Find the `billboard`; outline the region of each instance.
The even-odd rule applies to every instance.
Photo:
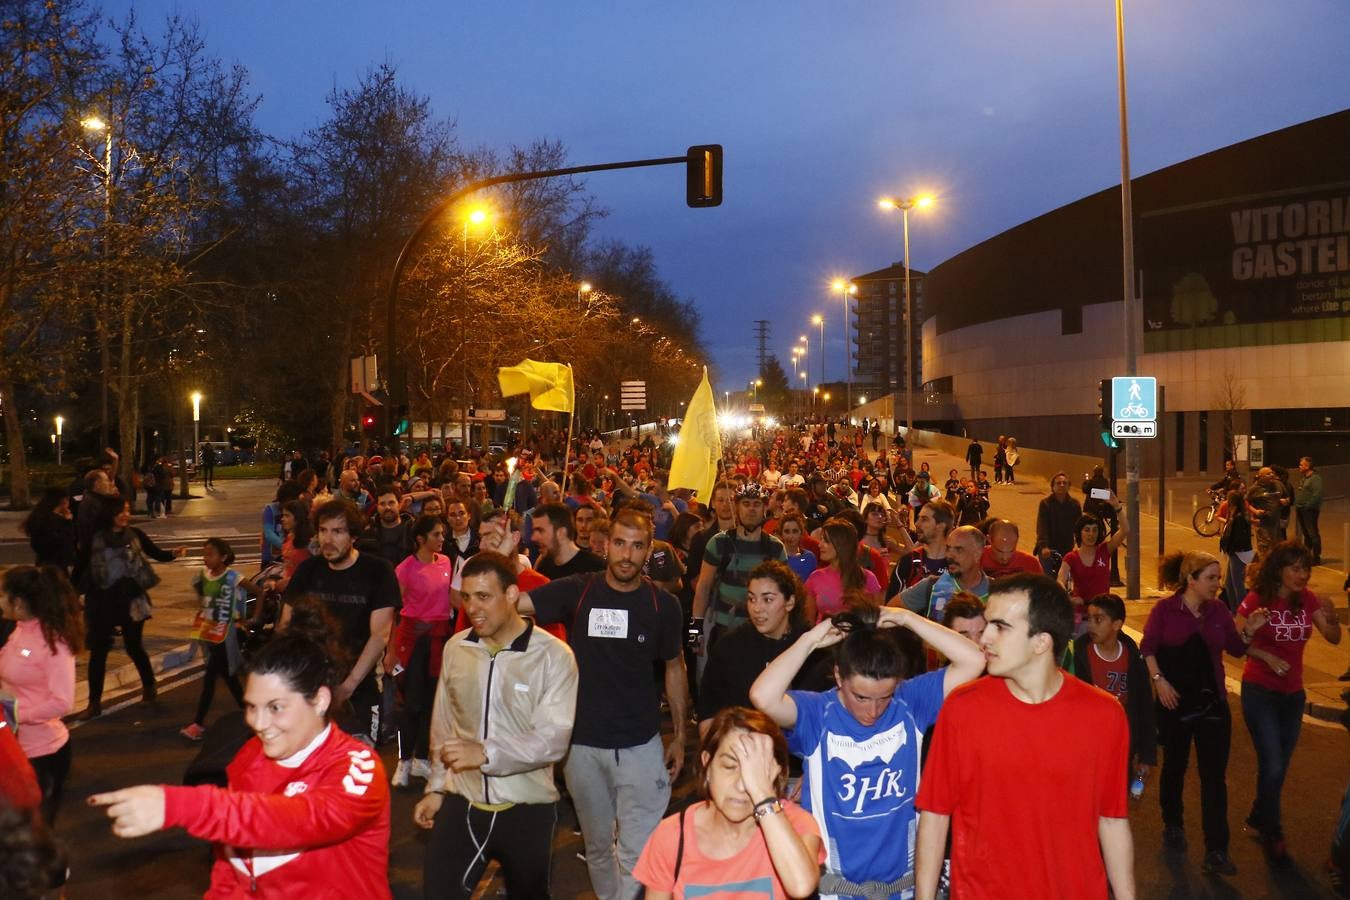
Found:
[[[1350,186],[1343,184],[1264,196],[1238,198],[1142,214],[1137,229],[1146,332],[1337,318],[1350,315]]]

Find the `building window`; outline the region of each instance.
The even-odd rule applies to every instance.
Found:
[[[1178,474],[1185,471],[1185,445],[1186,441],[1185,430],[1185,413],[1178,412],[1174,414],[1176,423],[1174,444],[1175,452],[1175,469]]]
[[[1198,416],[1198,425],[1199,471],[1203,473],[1209,470],[1208,462],[1209,440],[1209,415],[1207,411],[1201,411]]]

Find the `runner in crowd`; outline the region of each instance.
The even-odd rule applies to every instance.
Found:
[[[381,700],[374,669],[384,654],[401,600],[399,585],[393,566],[379,556],[359,551],[355,542],[364,525],[364,516],[351,501],[338,497],[316,509],[320,555],[301,562],[286,589],[280,627],[285,628],[295,603],[302,597],[317,596],[341,627],[338,641],[348,659],[352,660],[351,668],[332,690],[332,713],[349,734],[374,744],[379,734],[378,712]]]
[[[1332,644],[1340,644],[1341,628],[1333,607],[1307,588],[1313,563],[1312,549],[1292,541],[1276,543],[1258,565],[1252,589],[1238,608],[1236,624],[1244,640],[1250,642],[1242,678],[1241,698],[1243,717],[1257,755],[1256,797],[1246,823],[1260,835],[1267,859],[1276,866],[1287,866],[1291,862],[1283,832],[1280,799],[1284,781],[1300,733],[1306,698],[1303,688],[1303,655],[1314,629]]]
[[[696,586],[693,611],[693,627],[700,628],[708,616],[705,649],[712,646],[723,633],[746,621],[744,600],[750,571],[766,559],[786,560],[786,552],[780,540],[763,532],[766,495],[762,487],[753,482],[746,482],[735,491],[736,527],[712,537],[706,546]]]
[[[820,880],[820,864],[826,859],[819,828],[809,813],[783,797],[787,786],[788,746],[780,730],[765,714],[739,706],[722,710],[709,722],[700,746],[700,802],[662,821],[646,844],[634,873],[650,900],[742,893],[752,886],[760,896],[811,897]]]
[[[1164,825],[1163,844],[1168,851],[1181,852],[1187,848],[1182,795],[1191,745],[1195,744],[1205,850],[1202,866],[1203,873],[1233,875],[1237,870],[1228,853],[1230,839],[1226,774],[1231,745],[1232,726],[1221,656],[1225,651],[1234,656],[1245,655],[1247,646],[1226,605],[1217,600],[1220,581],[1219,562],[1210,554],[1178,551],[1168,555],[1160,565],[1160,581],[1176,593],[1156,603],[1148,618],[1140,647],[1157,693],[1156,715],[1163,760],[1159,783],[1159,797]]]
[[[245,694],[246,719],[254,735],[228,766],[229,788],[145,785],[92,795],[88,805],[106,809],[115,836],[131,839],[176,826],[215,845],[209,896],[356,896],[375,899],[392,897],[388,879],[389,795],[382,764],[376,752],[339,729],[331,719],[348,668],[342,645],[335,639],[340,626],[330,618],[321,601],[307,598],[292,602],[289,631],[266,644],[248,664]]]
[[[436,684],[430,741],[435,755],[425,794],[413,813],[417,826],[431,830],[424,865],[423,895],[428,898],[471,897],[489,861],[498,861],[509,896],[549,897],[550,863],[559,796],[552,769],[568,750],[576,709],[578,681],[577,664],[567,645],[519,615],[515,559],[484,550],[467,561],[461,573],[464,613],[471,626],[446,643]]]
[[[935,722],[944,699],[953,689],[976,678],[984,670],[984,654],[966,638],[907,609],[863,607],[819,623],[770,663],[751,688],[751,701],[787,732],[789,749],[804,760],[803,804],[813,815],[825,840],[827,855],[819,889],[822,896],[908,897],[914,889],[914,797],[918,784],[921,734]],[[949,667],[905,680],[901,675],[912,666],[890,629],[905,627],[951,661]],[[835,645],[835,689],[821,693],[792,690],[790,686],[814,651]]]
[[[1125,788],[1129,743],[1127,719],[1115,699],[1064,672],[1059,665],[1072,634],[1073,611],[1063,587],[1044,575],[1016,575],[996,581],[990,595],[982,644],[990,675],[952,693],[942,708],[916,804],[920,810],[917,859],[917,898],[936,898],[945,842],[951,832],[951,896],[977,898],[1038,897],[1099,897],[1134,898],[1133,850]]]
[[[845,610],[850,602],[878,605],[881,599],[881,585],[873,572],[862,565],[859,559],[860,542],[854,526],[842,520],[830,520],[823,526],[821,544],[821,567],[812,572],[805,582],[805,619],[812,625]]]
[[[1083,513],[1078,501],[1069,495],[1069,476],[1061,470],[1055,473],[1050,479],[1051,493],[1039,502],[1036,525],[1036,540],[1033,553],[1039,557],[1045,574],[1054,576],[1058,573],[1063,557],[1074,549],[1076,525]]]
[[[192,722],[179,731],[181,735],[191,741],[200,741],[206,732],[205,721],[213,700],[217,680],[223,680],[236,703],[242,708],[244,704],[243,688],[237,676],[243,663],[241,627],[247,615],[247,598],[255,590],[240,573],[230,568],[236,560],[232,548],[222,538],[208,538],[203,547],[203,566],[193,575],[192,588],[198,599],[199,609],[193,623],[191,636],[202,648],[205,665],[196,713]]]
[[[639,888],[632,871],[642,848],[666,811],[673,782],[683,767],[688,712],[682,638],[682,617],[678,602],[640,574],[651,546],[653,527],[647,511],[624,506],[612,518],[605,573],[578,574],[557,580],[519,596],[519,610],[543,623],[567,623],[579,674],[576,721],[563,774],[578,815],[592,887],[601,900],[630,900]],[[663,749],[660,731],[659,693],[652,676],[653,663],[662,662],[664,688],[674,730],[671,742]]]
[[[69,731],[62,720],[73,706],[76,680],[75,656],[84,648],[77,594],[63,570],[53,565],[11,567],[0,578],[0,616],[17,624],[14,632],[0,648],[0,691],[14,698],[17,721],[11,724],[0,714],[0,728],[17,732],[18,742],[34,773],[41,793],[41,820],[51,827],[55,822],[72,759]]]
[[[1058,580],[1068,591],[1075,608],[1075,628],[1077,633],[1082,634],[1084,605],[1088,599],[1108,593],[1111,585],[1111,556],[1123,545],[1129,534],[1127,519],[1120,518],[1121,526],[1114,534],[1107,536],[1104,522],[1096,516],[1082,515],[1075,523],[1075,549],[1065,555],[1057,573]],[[1119,514],[1121,504],[1112,497],[1113,510]]]

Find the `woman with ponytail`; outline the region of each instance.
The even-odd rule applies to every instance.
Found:
[[[0,614],[17,622],[16,630],[0,650],[0,690],[16,697],[18,740],[35,771],[42,794],[41,814],[48,827],[54,822],[71,762],[70,734],[61,719],[73,705],[75,685],[75,656],[82,648],[81,621],[77,594],[63,570],[54,565],[11,567],[0,579]]]
[[[980,648],[963,636],[907,609],[861,606],[821,622],[801,636],[766,667],[750,690],[751,701],[785,731],[790,751],[803,759],[803,806],[812,813],[825,840],[828,855],[818,889],[822,895],[881,897],[912,895],[914,884],[912,837],[918,820],[913,800],[918,787],[921,735],[934,724],[946,695],[982,674],[986,660]],[[793,679],[815,650],[835,646],[834,689],[819,693],[789,689]],[[951,661],[949,666],[927,674],[905,679],[914,662],[902,642],[900,629],[906,629]]]
[[[114,835],[130,839],[175,826],[216,845],[209,896],[346,896],[382,899],[391,897],[388,880],[389,790],[380,758],[368,747],[343,732],[332,722],[333,692],[349,670],[336,638],[336,627],[317,598],[305,597],[294,603],[286,631],[264,645],[246,666],[245,717],[254,734],[227,768],[229,788],[144,785],[92,796],[90,806],[106,807]]]

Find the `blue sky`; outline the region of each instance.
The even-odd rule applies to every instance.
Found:
[[[899,217],[876,209],[877,196],[934,191],[941,200],[931,211],[911,216],[911,262],[923,270],[1025,219],[1119,182],[1113,3],[1109,0],[950,0],[946,2],[759,0],[475,2],[408,0],[112,1],[104,9],[116,16],[133,6],[147,27],[173,9],[197,20],[213,54],[245,66],[263,99],[257,123],[273,135],[291,136],[325,118],[324,95],[382,61],[396,64],[407,86],[430,97],[438,114],[454,120],[466,146],[561,139],[576,164],[679,154],[691,143],[725,144],[725,205],[693,211],[683,205],[683,171],[675,167],[592,176],[588,186],[610,213],[598,233],[652,246],[664,277],[701,311],[721,390],[741,388],[754,371],[752,319],[771,319],[773,346],[782,360],[814,312],[826,312],[826,378],[843,377],[839,298],[828,295],[829,278],[881,268],[901,258]],[[1350,5],[1341,0],[1187,0],[1126,0],[1133,170],[1137,175],[1249,137],[1342,109],[1350,82]]]

